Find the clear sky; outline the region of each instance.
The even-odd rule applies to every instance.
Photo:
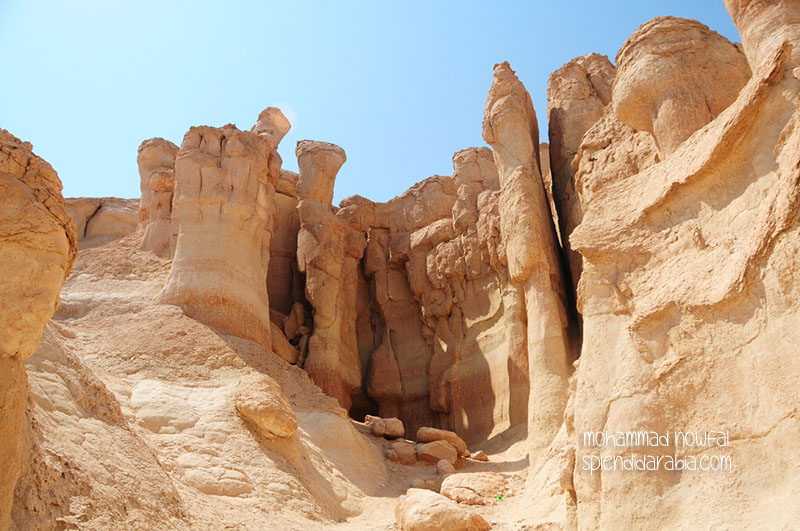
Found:
[[[732,40],[740,39],[720,0],[594,0],[458,2],[419,1],[319,2],[158,1],[0,0],[0,50],[4,50],[3,79],[0,85],[0,126],[34,145],[35,152],[54,165],[64,184],[64,196],[139,196],[136,150],[142,140],[159,135],[179,144],[190,125],[234,125],[249,130],[262,108],[280,106],[294,126],[279,148],[286,169],[296,170],[295,145],[301,138],[334,142],[345,149],[348,159],[337,179],[334,203],[354,193],[383,202],[428,176],[452,174],[452,153],[466,147],[484,145],[480,132],[483,108],[495,63],[508,60],[532,95],[539,119],[541,140],[546,141],[546,86],[548,74],[576,56],[596,51],[613,59],[622,42],[641,24],[655,16],[668,15],[696,18]]]

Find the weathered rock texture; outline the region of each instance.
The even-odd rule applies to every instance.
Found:
[[[528,409],[528,433],[532,463],[536,463],[555,437],[562,423],[566,403],[571,357],[563,281],[548,203],[541,178],[538,156],[538,125],[530,96],[507,63],[495,65],[494,77],[485,108],[483,131],[484,139],[492,145],[500,182],[500,196],[498,202],[501,232],[505,240],[510,281],[523,290],[527,322],[526,341],[530,386]]]
[[[480,516],[437,493],[420,489],[410,489],[407,494],[400,499],[395,510],[396,519],[398,528],[403,531],[455,531],[468,530],[481,531],[491,529],[490,525]]]
[[[571,249],[569,242],[569,234],[579,224],[581,213],[576,200],[576,190],[573,179],[573,160],[578,151],[582,138],[589,128],[601,118],[604,107],[611,101],[611,90],[616,70],[605,55],[589,54],[572,60],[550,75],[547,88],[549,133],[548,166],[552,174],[552,202],[555,206],[554,215],[568,262],[574,290],[577,285],[581,270],[581,259],[579,254]],[[546,172],[543,165],[542,175],[547,189]]]
[[[800,62],[800,54],[796,52],[800,39],[800,10],[794,0],[780,0],[776,1],[762,0],[724,0],[725,5],[735,24],[742,39],[742,45],[751,69],[755,70],[761,66],[763,62],[770,59],[772,52],[784,42],[789,42],[795,49],[789,61],[789,67],[796,67]]]
[[[171,218],[173,193],[175,185],[175,159],[179,149],[175,144],[161,138],[154,138],[142,142],[138,149],[137,164],[139,169],[141,194],[138,213],[138,230],[144,231],[142,242],[142,248],[165,258],[171,257],[175,246],[172,236]]]
[[[356,317],[359,262],[366,244],[363,234],[353,228],[335,212],[331,204],[336,174],[346,159],[344,151],[336,145],[321,142],[303,141],[296,146],[301,178],[298,184],[300,230],[298,234],[297,258],[300,272],[306,275],[306,296],[313,309],[313,331],[308,342],[308,351],[304,367],[311,377],[324,391],[338,400],[343,407],[350,409],[351,394],[361,386],[362,375],[356,333]]]
[[[566,427],[576,440],[575,474],[564,486],[575,489],[578,525],[582,529],[638,527],[653,529],[721,526],[787,528],[796,525],[799,468],[793,457],[800,450],[796,409],[798,396],[797,328],[787,324],[797,320],[800,304],[797,291],[800,178],[800,81],[791,68],[790,47],[765,36],[795,36],[796,2],[728,2],[743,37],[754,76],[742,87],[744,70],[736,48],[698,24],[674,19],[657,19],[642,26],[622,48],[612,104],[626,122],[638,90],[649,103],[636,112],[638,126],[651,128],[662,152],[672,154],[654,165],[651,148],[634,140],[638,133],[606,120],[601,159],[591,155],[587,132],[578,164],[581,184],[592,192],[583,196],[583,220],[571,235],[571,245],[583,255],[584,267],[578,296],[584,323],[583,345],[571,410],[575,425]],[[682,456],[731,456],[732,471],[587,472],[582,458],[599,452],[578,442],[583,431],[624,431],[642,429],[660,432],[728,430],[732,444],[725,448],[690,448],[672,445],[662,452]],[[618,176],[599,163],[627,150],[634,150]],[[660,453],[654,448],[605,449],[605,453]],[[717,80],[702,87],[695,85],[695,78]],[[663,118],[675,127],[665,132],[658,123]],[[683,86],[692,87],[694,96],[684,99]],[[695,106],[695,96],[709,103]],[[674,44],[675,35],[689,37]]]
[[[76,228],[78,247],[82,249],[99,246],[137,231],[137,208],[140,200],[108,197],[106,198],[65,198],[68,213]]]
[[[267,277],[274,210],[275,184],[279,178],[281,161],[270,138],[239,130],[230,124],[222,128],[192,127],[185,136],[175,162],[175,187],[172,208],[172,223],[177,236],[174,260],[161,296],[161,302],[182,306],[187,314],[226,333],[254,341],[269,349],[271,345]]]
[[[77,254],[77,235],[61,193],[61,182],[51,166],[33,153],[31,144],[20,140],[0,128],[0,263],[3,273],[0,292],[3,308],[0,316],[0,461],[0,528],[5,529],[9,526],[14,488],[24,463],[25,448],[22,438],[23,420],[29,382],[22,362],[38,349],[46,321],[53,315],[58,304],[59,292]]]
[[[617,75],[614,82],[613,95],[615,113],[621,121],[637,130],[652,132],[663,160],[693,133],[708,123],[733,101],[750,76],[750,71],[743,53],[728,40],[694,20],[670,17],[658,17],[639,27],[623,45],[617,56]]]

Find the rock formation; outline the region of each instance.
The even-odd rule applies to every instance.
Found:
[[[745,50],[754,69],[752,78],[741,88],[743,70],[737,49],[700,25],[672,19],[657,19],[642,26],[623,47],[612,105],[624,121],[636,114],[639,127],[651,127],[665,159],[618,178],[596,161],[590,166],[581,158],[581,181],[591,184],[581,223],[572,234],[571,243],[585,259],[579,297],[585,327],[573,405],[575,438],[590,430],[729,431],[730,447],[694,449],[672,442],[666,449],[635,448],[626,451],[696,457],[730,457],[734,471],[591,472],[577,464],[600,450],[576,443],[574,485],[580,529],[613,528],[644,521],[652,528],[676,528],[736,522],[737,527],[792,527],[797,511],[762,512],[764,507],[788,507],[797,493],[797,464],[786,458],[798,452],[798,424],[796,414],[798,369],[793,347],[800,338],[782,323],[794,320],[800,307],[792,278],[796,277],[800,151],[799,81],[790,68],[790,47],[773,41],[768,53],[752,40]],[[771,35],[792,35],[791,17],[779,24],[775,11],[793,12],[789,2],[732,4],[728,5],[741,30],[746,42],[767,26]],[[606,152],[638,149],[629,129],[606,127]],[[662,38],[670,39],[672,34],[694,36],[667,55],[650,55]],[[693,87],[710,105],[696,106],[680,99],[679,86]],[[638,93],[669,108],[666,114],[633,104]],[[696,78],[707,75],[719,82],[697,88]],[[675,77],[660,83],[647,81],[665,74],[670,66]],[[658,122],[663,118],[674,124],[667,132]],[[728,65],[729,71],[714,73],[719,64]],[[626,449],[604,450],[615,456]]]
[[[637,130],[651,132],[658,146],[661,159],[666,158],[685,140],[715,117],[733,101],[751,74],[743,53],[729,41],[697,21],[671,17],[658,17],[639,27],[623,45],[617,56],[617,75],[614,82],[613,97],[615,114],[621,121]]]
[[[230,125],[221,128],[193,127],[186,135],[176,158],[172,224],[177,236],[174,260],[160,299],[164,303],[182,306],[187,314],[226,333],[254,341],[269,349],[271,345],[267,283],[267,275],[274,208],[275,184],[279,177],[281,160],[275,149],[274,138],[239,130]]]
[[[573,178],[573,160],[578,151],[583,135],[603,114],[603,109],[611,101],[611,90],[616,70],[605,55],[591,54],[573,59],[549,76],[547,89],[549,133],[548,165],[552,174],[552,201],[555,205],[553,212],[567,257],[573,289],[577,286],[581,270],[581,259],[579,254],[571,249],[569,242],[569,234],[581,221]],[[544,167],[541,175],[545,178]]]
[[[173,192],[175,185],[175,159],[179,150],[175,144],[161,138],[154,138],[142,142],[138,149],[137,164],[139,169],[141,193],[138,214],[138,230],[143,231],[142,248],[165,258],[171,257],[174,250],[175,243],[172,239],[171,221]]]
[[[103,245],[109,242],[137,231],[137,208],[140,200],[132,199],[123,199],[111,197],[105,198],[66,198],[67,211],[76,228],[79,249],[83,249]]]
[[[518,529],[794,528],[798,520],[800,427],[797,415],[800,328],[800,69],[795,51],[800,45],[800,8],[791,1],[726,0],[744,43],[736,46],[698,22],[664,16],[643,24],[622,46],[615,66],[597,53],[573,59],[550,76],[548,87],[549,144],[541,144],[532,99],[507,62],[495,66],[481,131],[492,148],[470,148],[454,153],[452,175],[429,177],[385,203],[354,196],[332,206],[335,179],[347,156],[337,145],[307,140],[297,144],[299,174],[282,170],[277,149],[290,124],[277,108],[263,110],[250,132],[229,126],[191,128],[179,149],[161,138],[145,141],[138,152],[142,191],[138,232],[132,202],[110,198],[62,201],[56,173],[27,144],[0,130],[0,263],[5,265],[0,366],[0,528],[146,528],[281,528]],[[723,469],[590,469],[593,457],[716,460]],[[665,444],[593,445],[585,435],[617,433],[672,434]],[[678,444],[675,432],[709,435],[724,434],[725,446]],[[79,240],[82,249],[66,282]],[[62,307],[53,315],[63,281]]]
[[[561,425],[568,394],[567,390],[572,358],[570,350],[563,281],[548,203],[541,178],[538,156],[538,126],[530,96],[507,63],[495,65],[494,77],[486,104],[483,125],[484,139],[493,146],[500,183],[499,211],[501,232],[505,240],[510,282],[522,288],[527,316],[527,352],[530,381],[528,428],[532,462],[552,442]]]
[[[77,254],[77,235],[61,193],[61,182],[51,166],[33,153],[31,144],[20,140],[0,128],[0,264],[5,275],[0,287],[0,298],[3,302],[3,310],[0,314],[0,327],[3,331],[0,343],[0,460],[0,528],[5,529],[9,526],[14,487],[24,463],[25,450],[22,438],[23,421],[28,389],[28,382],[23,362],[38,349],[46,321],[53,315],[58,304],[59,292]]]
[[[342,406],[349,410],[351,403],[351,394],[361,386],[362,375],[356,335],[356,304],[359,268],[359,262],[366,244],[362,233],[350,227],[348,223],[335,213],[331,205],[336,174],[346,159],[344,151],[336,145],[321,142],[303,141],[296,146],[301,175],[298,184],[300,230],[298,234],[297,260],[300,272],[306,275],[306,297],[314,310],[312,334],[308,341],[308,351],[304,367],[314,381],[329,395],[337,398]]]

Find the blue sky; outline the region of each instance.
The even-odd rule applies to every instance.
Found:
[[[179,144],[189,126],[234,124],[248,130],[263,107],[281,106],[294,125],[279,148],[286,169],[297,170],[294,147],[300,139],[324,140],[343,146],[349,158],[337,178],[334,202],[356,193],[383,202],[428,176],[451,174],[454,151],[483,144],[480,127],[494,63],[508,60],[532,95],[540,123],[540,136],[546,141],[546,86],[548,74],[574,57],[595,51],[613,58],[624,40],[642,23],[658,15],[694,17],[734,41],[739,37],[720,0],[465,2],[282,2],[74,1],[0,0],[0,47],[4,52],[4,78],[0,86],[0,126],[34,145],[35,152],[53,164],[64,184],[64,196],[139,196],[136,150],[142,140],[159,135]]]

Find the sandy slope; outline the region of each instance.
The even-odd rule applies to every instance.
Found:
[[[27,362],[31,389],[28,436],[34,458],[18,485],[14,521],[21,530],[75,525],[90,530],[123,525],[131,529],[392,529],[396,500],[415,480],[436,474],[432,467],[395,465],[382,457],[386,441],[372,437],[365,426],[348,418],[335,401],[321,393],[304,372],[251,342],[220,334],[182,314],[180,308],[154,304],[169,269],[169,262],[139,250],[137,234],[100,247],[82,251],[62,292],[61,308],[48,326],[40,351]],[[296,412],[300,429],[289,439],[265,440],[247,428],[235,412],[233,394],[238,380],[254,370],[276,378]],[[498,438],[488,443],[486,449],[497,454],[490,463],[465,462],[459,470],[498,470],[511,478],[504,501],[480,510],[499,530],[520,528],[519,514],[526,504],[513,494],[528,461],[520,445]]]

